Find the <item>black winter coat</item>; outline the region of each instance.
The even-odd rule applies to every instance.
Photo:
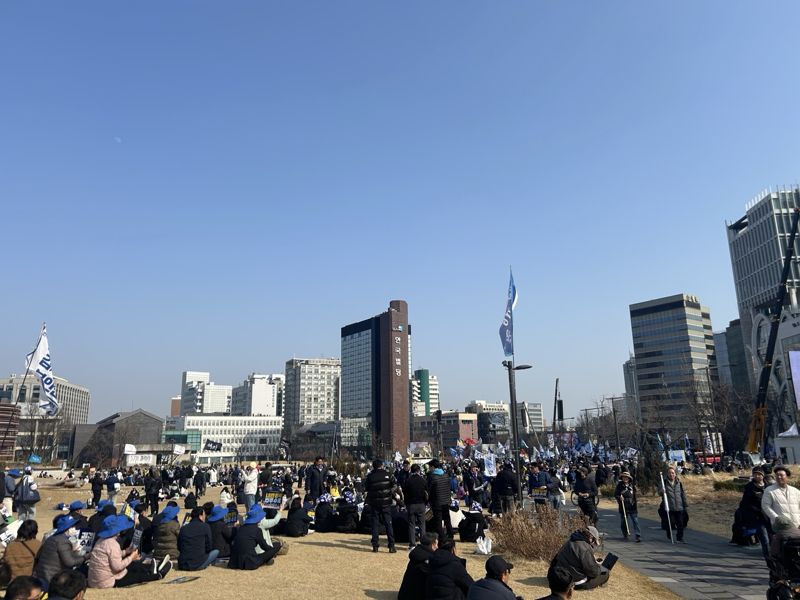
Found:
[[[415,504],[426,504],[428,497],[428,488],[425,479],[420,475],[414,474],[416,475],[409,476],[402,487],[403,491],[404,501],[406,505]]]
[[[468,591],[474,581],[465,568],[466,561],[454,555],[451,551],[439,549],[430,557],[429,562],[430,571],[427,579],[425,600],[465,600]]]
[[[614,495],[618,503],[618,510],[620,514],[623,514],[622,502],[624,501],[625,514],[637,513],[637,495],[633,484],[626,484],[620,480],[615,489]]]
[[[178,564],[180,570],[197,570],[206,560],[212,548],[212,540],[211,531],[208,524],[198,519],[195,519],[180,528],[178,539],[179,557]]]
[[[270,546],[266,542],[259,525],[255,524],[247,524],[240,526],[233,541],[228,568],[235,569],[253,570],[259,567],[262,563],[254,548],[259,547],[266,552],[270,550]]]
[[[327,503],[320,503],[315,507],[314,528],[316,532],[330,532],[335,531],[336,524],[335,521],[335,517],[331,505]]]
[[[409,561],[398,594],[398,600],[421,600],[425,598],[427,578],[430,570],[428,562],[433,553],[430,549],[418,544],[409,554]]]
[[[220,520],[208,523],[211,530],[212,542],[212,547],[219,551],[219,557],[229,557],[231,553],[231,544],[234,538],[234,532],[232,528],[224,522],[221,518]]]
[[[493,491],[500,496],[515,496],[518,494],[519,490],[517,475],[510,469],[503,468],[494,479],[493,484]]]
[[[312,498],[317,498],[325,492],[324,472],[312,466],[306,470],[306,484],[305,488],[308,495]]]
[[[470,587],[468,595],[468,600],[516,600],[516,596],[510,587],[505,584],[500,580],[487,577],[479,580]]]
[[[743,495],[739,507],[739,512],[742,524],[746,528],[754,528],[766,524],[767,520],[764,516],[761,509],[761,502],[766,486],[757,486],[754,481],[750,481],[745,486]]]
[[[431,506],[450,506],[451,500],[450,479],[444,474],[436,474],[432,472],[428,474],[428,495]]]
[[[286,535],[290,537],[299,537],[307,535],[309,530],[309,524],[311,523],[312,519],[305,508],[297,508],[289,511],[286,526]]]
[[[382,468],[373,470],[366,478],[366,485],[367,495],[366,502],[372,506],[377,507],[383,507],[390,506],[392,502],[392,492],[396,483],[394,477]]]

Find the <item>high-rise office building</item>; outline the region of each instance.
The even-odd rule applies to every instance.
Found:
[[[231,416],[248,416],[252,415],[265,416],[278,416],[283,387],[283,375],[277,383],[271,375],[253,373],[240,385],[232,389]]]
[[[436,412],[439,408],[439,384],[436,375],[431,375],[427,369],[419,369],[414,371],[410,384],[411,396],[411,404],[412,416],[429,416]]]
[[[769,314],[774,307],[791,225],[793,210],[800,207],[800,188],[796,187],[765,191],[747,203],[744,216],[727,226],[727,233],[744,346],[758,352],[763,358],[768,331],[753,329],[756,314]],[[795,242],[794,253],[787,285],[786,304],[797,306],[800,283],[800,235]],[[745,356],[750,392],[756,392],[761,361],[749,353]],[[760,321],[768,325],[768,321]]]
[[[388,456],[397,451],[406,451],[410,437],[410,326],[408,322],[408,306],[404,300],[392,300],[387,311],[377,316],[342,327],[341,332],[342,364],[342,445],[363,445],[366,440],[382,455]]]
[[[90,391],[85,387],[72,383],[62,377],[55,377],[56,397],[59,403],[59,412],[58,417],[61,421],[70,425],[87,424],[91,397]],[[12,375],[8,378],[0,379],[0,402],[8,402],[13,403],[19,401],[27,404],[21,404],[21,413],[23,421],[27,418],[39,415],[38,403],[42,394],[39,381],[33,373],[28,373],[27,378],[22,375]]]
[[[635,358],[632,354],[627,362],[623,363],[623,370],[625,389],[625,396],[624,401],[615,403],[615,409],[617,410],[618,418],[623,422],[637,423],[641,421],[641,413],[639,405],[638,390],[638,386],[636,378],[636,363]]]
[[[707,428],[714,429],[709,385],[717,379],[713,336],[709,309],[701,306],[697,297],[685,294],[680,294],[630,305],[630,314],[634,350],[636,385],[643,424],[646,428],[680,435],[688,432],[691,437]]]
[[[339,417],[341,361],[335,358],[323,359],[299,359],[295,358],[286,362],[283,393],[284,413],[284,429],[286,437],[291,437],[301,426],[314,423],[338,421]]]
[[[229,414],[231,408],[232,386],[228,385],[220,385],[210,381],[210,373],[204,372],[184,371],[182,375],[181,390],[181,415],[201,414]]]

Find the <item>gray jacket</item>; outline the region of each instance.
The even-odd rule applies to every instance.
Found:
[[[47,582],[60,571],[73,568],[82,564],[86,558],[74,550],[66,534],[55,534],[45,540],[40,549],[38,555],[38,559],[33,571],[33,576]]]
[[[673,511],[682,511],[686,510],[688,506],[683,486],[680,480],[676,478],[672,484],[667,478],[665,481],[665,486],[659,490],[662,497],[662,508],[663,506],[663,500],[665,493],[669,506],[668,510]]]
[[[601,566],[595,559],[593,549],[583,532],[579,531],[573,533],[570,538],[562,547],[556,555],[554,559],[555,564],[571,572],[577,582],[585,578],[591,579],[599,576],[603,570]]]

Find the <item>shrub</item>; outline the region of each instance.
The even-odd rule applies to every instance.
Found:
[[[538,511],[531,509],[519,510],[512,514],[506,514],[492,522],[491,529],[492,538],[499,552],[529,560],[541,560],[550,561],[573,532],[586,527],[585,522],[579,516],[556,510],[546,505],[540,507]]]
[[[611,483],[601,486],[599,489],[600,496],[604,498],[609,498],[613,499],[616,488],[615,484]]]
[[[713,486],[714,491],[728,491],[743,492],[744,488],[747,483],[747,481],[733,479],[731,480],[714,481]]]

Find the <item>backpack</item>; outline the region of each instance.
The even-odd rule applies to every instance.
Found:
[[[32,489],[32,483],[29,476],[27,474],[15,489],[13,498],[17,503],[26,504],[34,504],[40,502],[40,495],[38,489]]]

